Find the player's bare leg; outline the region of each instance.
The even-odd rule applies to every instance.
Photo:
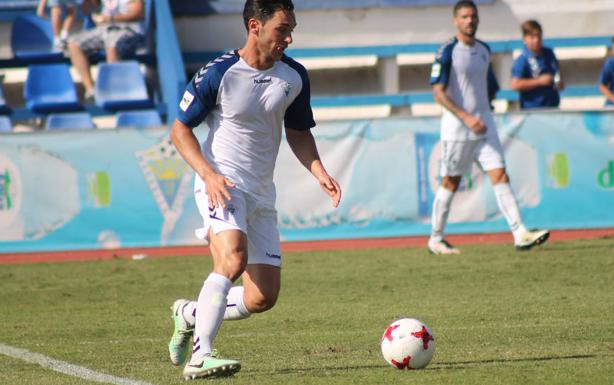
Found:
[[[460,254],[460,251],[444,239],[444,232],[448,217],[452,200],[454,195],[457,190],[462,176],[443,176],[441,185],[438,189],[433,203],[432,222],[432,229],[431,236],[428,243],[428,248],[429,252],[439,255],[452,254]]]
[[[550,235],[548,230],[527,230],[523,222],[517,202],[509,182],[509,177],[504,168],[500,168],[487,171],[493,187],[498,205],[500,210],[504,216],[513,234],[516,247],[519,250],[527,250],[537,245],[544,244]]]
[[[186,379],[204,378],[231,375],[241,369],[240,361],[219,358],[217,352],[213,350],[213,343],[226,311],[227,299],[232,283],[244,272],[247,262],[247,239],[246,234],[238,230],[227,230],[216,234],[210,229],[209,233],[210,247],[214,265],[213,272],[207,277],[199,294],[196,312],[196,323],[194,333],[194,346],[191,359],[184,369],[183,374]]]

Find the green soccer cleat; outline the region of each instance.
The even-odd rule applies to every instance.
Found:
[[[168,346],[171,362],[175,365],[180,365],[186,362],[190,339],[193,333],[193,325],[189,325],[187,321],[183,318],[182,310],[189,301],[185,299],[177,299],[171,307],[172,314],[171,317],[174,323],[174,330]]]
[[[211,354],[205,355],[202,363],[195,365],[188,363],[183,370],[183,377],[187,380],[191,380],[201,378],[209,378],[230,376],[242,369],[239,360],[225,359],[218,358],[218,353],[214,350]]]

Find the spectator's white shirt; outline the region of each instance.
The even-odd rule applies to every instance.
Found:
[[[102,0],[102,14],[109,16],[113,16],[119,14],[125,14],[129,12],[131,7],[134,2],[143,0]],[[114,24],[125,26],[131,28],[135,32],[140,33],[144,33],[143,21],[136,21],[134,22],[115,22]]]

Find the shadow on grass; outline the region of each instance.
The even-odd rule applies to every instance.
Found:
[[[489,359],[469,361],[447,362],[438,362],[430,369],[437,370],[443,370],[453,368],[453,369],[460,368],[464,368],[465,366],[483,364],[505,363],[524,362],[540,362],[547,361],[566,360],[587,359],[597,357],[597,355],[591,354],[585,355],[554,356],[520,358],[498,359]]]
[[[572,355],[568,356],[557,356],[535,357],[520,358],[500,359],[489,359],[469,361],[447,362],[437,362],[425,369],[426,370],[438,371],[456,369],[462,369],[470,366],[484,364],[506,363],[525,362],[537,362],[561,360],[566,360],[587,359],[597,357],[597,355]],[[276,375],[297,374],[314,372],[347,371],[361,369],[368,369],[389,368],[389,365],[383,364],[379,365],[356,365],[332,367],[315,367],[293,368],[282,368],[271,371],[267,370],[251,369],[243,370],[243,373],[264,373]]]

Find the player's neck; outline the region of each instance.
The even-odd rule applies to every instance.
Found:
[[[239,56],[251,67],[255,69],[263,71],[269,69],[274,66],[275,62],[262,53],[258,48],[256,44],[251,42],[248,40],[244,47],[238,50]]]
[[[464,44],[469,46],[473,46],[475,44],[476,40],[475,36],[470,36],[460,33],[457,34],[457,39]]]

